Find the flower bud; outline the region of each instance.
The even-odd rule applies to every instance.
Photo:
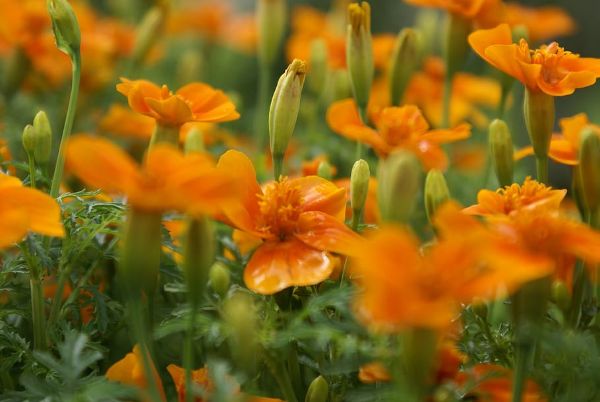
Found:
[[[196,126],[193,126],[189,131],[185,139],[184,148],[185,154],[196,153],[200,153],[205,151],[204,142],[204,138],[202,130]]]
[[[570,307],[571,301],[571,295],[564,281],[559,280],[555,280],[552,284],[551,293],[551,300],[564,312],[568,311]]]
[[[435,52],[438,45],[440,34],[439,35],[440,27],[440,16],[435,10],[422,8],[417,13],[415,20],[415,26],[421,37],[421,39],[422,55],[429,55]]]
[[[347,98],[352,96],[352,92],[350,80],[348,72],[346,69],[338,69],[332,71],[330,79],[327,86],[327,90],[325,94],[326,98],[325,103],[332,103],[335,101]]]
[[[310,64],[310,74],[308,78],[308,86],[311,92],[317,96],[321,94],[326,85],[327,77],[329,71],[328,68],[328,52],[326,42],[322,39],[316,39],[311,43]]]
[[[255,306],[251,296],[245,293],[240,292],[236,292],[228,299],[224,301],[223,312],[224,318],[229,334],[229,342],[234,360],[242,367],[246,368],[248,371],[252,371],[252,366],[256,365],[256,356],[259,346],[257,330],[258,319]]]
[[[134,65],[137,65],[143,62],[152,48],[159,39],[162,33],[165,23],[167,19],[168,9],[166,5],[162,6],[156,5],[149,9],[136,29],[136,35],[131,57]]]
[[[213,290],[223,298],[226,295],[230,285],[231,280],[229,270],[225,264],[217,261],[212,266],[209,273],[210,285]]]
[[[77,18],[73,9],[67,0],[47,0],[47,7],[52,22],[52,26],[56,42],[58,49],[71,56],[79,53],[81,40],[80,30]]]
[[[367,199],[370,175],[370,171],[368,163],[365,160],[361,159],[354,163],[351,173],[350,182],[351,208],[352,206],[353,215],[360,215],[362,212]]]
[[[354,97],[364,120],[365,112],[368,104],[374,72],[374,66],[370,20],[370,4],[364,1],[360,3],[353,3],[348,6],[348,17],[349,23],[347,29],[346,49],[347,65]]]
[[[393,153],[384,160],[380,160],[379,164],[377,177],[378,183],[377,192],[377,196],[380,213],[383,220],[389,222],[408,223],[414,208],[421,184],[421,174],[422,168],[420,162],[412,152],[401,150]]]
[[[399,106],[409,81],[413,74],[417,69],[420,63],[421,53],[420,39],[418,33],[414,30],[410,28],[405,28],[399,33],[395,43],[392,58],[392,62],[390,70],[390,98],[393,106]]]
[[[450,193],[444,176],[442,172],[436,169],[431,169],[426,176],[424,193],[425,207],[428,220],[431,222],[436,211],[440,206],[450,199]]]
[[[326,161],[323,161],[319,163],[317,170],[317,174],[318,176],[327,180],[331,180],[333,176],[333,168],[330,163]]]
[[[46,163],[50,160],[52,148],[52,131],[50,123],[46,114],[44,111],[39,111],[34,118],[33,122],[33,126],[35,130],[35,146],[33,152],[36,162],[41,163]]]
[[[22,143],[23,147],[28,155],[33,155],[35,150],[36,136],[36,131],[32,125],[29,124],[25,126],[22,135]]]
[[[293,60],[279,80],[271,102],[269,114],[269,125],[270,145],[274,166],[281,165],[287,147],[295,127],[300,105],[301,95],[304,83],[306,72],[306,65],[304,61],[297,59]],[[276,173],[276,179],[278,178],[280,171]]]
[[[555,110],[554,97],[546,94],[540,91],[533,91],[526,88],[524,100],[524,113],[525,121],[530,140],[536,157],[542,159],[546,159],[548,154],[555,118]]]
[[[257,4],[258,44],[258,53],[260,62],[264,65],[272,65],[274,62],[282,42],[286,26],[286,2],[283,0],[259,0]]]
[[[329,388],[328,382],[326,380],[323,376],[317,376],[311,383],[306,394],[305,402],[325,402],[328,400]]]
[[[472,26],[470,21],[454,13],[448,13],[447,16],[445,31],[446,29],[444,49],[444,56],[446,63],[446,73],[447,77],[452,77],[456,72],[460,70],[464,63],[469,49],[467,37],[471,31]]]
[[[489,125],[489,151],[494,170],[499,183],[501,187],[508,186],[513,183],[514,153],[512,139],[510,131],[507,125],[503,120],[496,119]]]
[[[206,217],[201,218],[193,218],[188,221],[183,240],[183,268],[187,283],[188,291],[188,297],[192,305],[197,305],[204,294],[209,275],[210,269],[214,260],[214,236],[211,223]]]
[[[596,212],[600,206],[600,138],[599,133],[594,132],[591,128],[584,128],[581,134],[581,143],[579,153],[579,169],[581,189],[581,194],[586,208],[588,212]]]

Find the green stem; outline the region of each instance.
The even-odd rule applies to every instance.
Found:
[[[358,232],[358,227],[362,219],[363,209],[352,210],[352,215],[351,228],[353,231]]]
[[[568,318],[568,322],[571,328],[577,328],[579,321],[584,298],[586,285],[588,281],[584,265],[582,261],[578,260],[576,264],[574,274],[572,303]]]
[[[193,402],[194,398],[192,378],[192,372],[194,364],[194,349],[193,347],[196,323],[197,307],[195,303],[192,303],[191,307],[188,330],[187,330],[184,342],[184,349],[183,362],[185,374],[185,402]]]
[[[30,184],[31,188],[36,188],[36,174],[35,163],[33,155],[29,152],[27,153],[28,159],[29,172]]]
[[[548,183],[548,158],[547,156],[543,157],[537,157],[536,155],[536,164],[537,180],[541,183],[549,184]]]
[[[149,147],[151,148],[158,144],[169,144],[179,148],[179,136],[180,126],[165,126],[157,124],[155,128],[151,138]]]
[[[48,327],[52,326],[56,319],[61,306],[62,297],[65,284],[69,277],[72,269],[72,265],[68,265],[68,266],[61,270],[58,280],[57,287],[56,291],[53,298],[48,320]]]
[[[521,344],[516,347],[515,356],[516,360],[514,370],[513,391],[512,402],[521,402],[526,381],[529,363],[533,349],[531,344]]]
[[[452,76],[449,71],[444,79],[443,94],[443,100],[442,119],[441,124],[442,128],[449,128],[450,124],[451,94],[452,96]]]
[[[45,308],[43,295],[42,282],[39,276],[39,272],[35,269],[36,272],[32,272],[32,276],[30,279],[30,285],[32,309],[32,319],[33,327],[34,347],[35,350],[45,350],[47,347],[45,318]]]
[[[78,96],[79,90],[81,71],[81,57],[79,51],[72,56],[72,78],[70,95],[66,117],[61,139],[53,177],[51,186],[50,195],[55,199],[58,195],[64,169],[66,145],[71,133],[74,121]]]
[[[268,134],[269,97],[271,90],[271,86],[272,66],[267,63],[261,63],[259,67],[259,85],[257,97],[257,112],[255,116],[255,134],[257,142],[258,151],[261,152],[265,145]]]
[[[272,164],[273,162],[273,170],[274,180],[277,182],[282,174],[284,156],[282,155],[273,155]]]
[[[265,351],[263,354],[264,359],[279,387],[285,400],[288,402],[299,402],[294,392],[290,377],[288,371],[282,366],[281,362],[274,359]]]

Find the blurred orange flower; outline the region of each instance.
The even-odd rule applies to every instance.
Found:
[[[443,9],[450,13],[455,14],[465,19],[473,21],[478,27],[491,27],[502,21],[504,14],[504,5],[502,0],[405,0],[405,2],[416,6],[438,8]]]
[[[129,105],[134,111],[154,118],[158,124],[165,126],[179,126],[188,122],[222,122],[234,120],[239,118],[239,113],[235,110],[235,106],[223,92],[203,83],[194,83],[188,84],[178,90],[173,94],[166,85],[160,87],[146,80],[138,80],[132,81],[122,78],[121,83],[117,85],[117,90],[128,98]]]
[[[529,7],[513,2],[505,4],[506,18],[506,22],[512,27],[521,25],[526,27],[529,40],[533,43],[571,34],[576,30],[576,23],[562,8],[554,6]]]
[[[409,105],[401,107],[387,107],[373,117],[376,130],[362,123],[353,99],[345,99],[334,103],[327,110],[327,122],[333,131],[346,137],[370,145],[380,156],[385,157],[396,149],[405,149],[414,153],[421,161],[426,170],[434,168],[442,170],[448,166],[448,159],[440,145],[446,143],[464,139],[470,137],[470,125],[462,124],[452,129],[446,130],[430,130],[429,124],[415,105]]]
[[[362,365],[359,369],[358,378],[362,383],[369,384],[380,382],[389,382],[391,378],[390,374],[386,367],[380,362],[372,362]]]
[[[578,55],[564,50],[555,41],[548,45],[544,45],[537,49],[531,50],[527,42],[522,38],[518,44],[513,43],[511,30],[508,24],[502,24],[492,29],[475,31],[469,37],[469,43],[476,53],[493,66],[520,81],[531,91],[540,91],[552,96],[559,96],[570,95],[577,89],[593,85],[600,76],[600,59],[590,58],[582,58]]]
[[[555,161],[563,164],[573,166],[579,163],[578,159],[579,149],[581,141],[581,133],[584,128],[589,128],[598,135],[600,135],[600,126],[591,123],[585,113],[581,113],[571,117],[561,119],[559,123],[561,128],[561,134],[552,135],[548,156]],[[521,149],[515,153],[515,159],[519,159],[534,154],[532,145]]]
[[[436,212],[435,225],[438,230],[440,240],[422,250],[416,237],[403,228],[388,226],[374,233],[369,241],[357,245],[356,256],[352,265],[352,271],[361,291],[355,301],[355,306],[360,319],[376,329],[388,331],[397,331],[412,327],[438,329],[447,328],[453,319],[457,318],[462,303],[470,303],[474,297],[492,298],[499,284],[504,284],[510,293],[526,282],[547,275],[550,269],[546,261],[533,258],[491,231],[474,218],[462,213],[456,204],[450,202],[445,204]]]
[[[160,144],[149,150],[141,167],[126,153],[106,139],[84,135],[78,135],[71,138],[67,146],[66,159],[67,169],[77,176],[86,184],[94,188],[99,188],[108,193],[125,195],[128,203],[139,210],[160,212],[170,210],[185,211],[193,214],[200,213],[214,214],[220,210],[220,206],[232,202],[237,192],[231,172],[218,171],[209,157],[201,154],[184,155],[172,146]]]
[[[256,179],[256,174],[251,161],[242,153],[235,151],[228,151],[219,160],[218,169],[234,173],[245,189],[237,204],[224,207],[224,220],[236,228],[264,240],[254,253],[244,271],[244,280],[248,288],[255,292],[263,294],[272,294],[291,286],[305,286],[320,283],[329,277],[335,267],[335,262],[329,252],[352,254],[356,244],[361,238],[345,226],[343,221],[345,209],[345,191],[329,181],[316,176],[309,176],[290,179],[283,177],[277,181],[269,183],[262,190]]]
[[[466,372],[459,373],[457,376],[457,382],[462,384],[474,382],[476,385],[469,390],[464,398],[475,398],[475,400],[483,402],[508,402],[512,401],[512,391],[513,372],[501,366],[490,364],[477,364]],[[522,398],[522,402],[547,402],[540,389],[534,381],[528,380],[525,385],[525,389]]]
[[[61,219],[61,210],[56,200],[41,191],[22,186],[21,181],[17,178],[0,173],[0,222],[0,247],[4,248],[22,239],[29,231],[47,236],[64,237],[65,234]]]

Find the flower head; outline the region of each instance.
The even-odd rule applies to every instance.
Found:
[[[504,10],[502,0],[405,0],[407,3],[418,6],[425,7],[439,8],[468,20],[473,21],[476,25],[486,27],[493,26],[502,20]]]
[[[430,130],[429,125],[419,109],[415,106],[411,105],[400,107],[387,107],[373,117],[376,129],[367,126],[361,122],[354,102],[351,98],[333,103],[327,111],[327,121],[332,130],[348,138],[362,142],[372,146],[379,155],[385,157],[396,149],[403,149],[413,152],[421,161],[427,170],[432,168],[445,169],[448,163],[447,157],[439,145],[467,138],[470,134],[470,126],[466,123],[449,130]]]
[[[132,81],[122,78],[121,83],[117,85],[117,90],[128,98],[128,103],[134,111],[154,118],[158,124],[169,126],[179,126],[190,121],[203,122],[223,122],[238,119],[240,114],[235,110],[235,106],[223,92],[203,83],[191,83],[172,93],[166,85],[160,87],[146,80],[140,80]]]
[[[248,288],[258,293],[272,294],[290,286],[305,286],[320,283],[329,277],[335,267],[335,262],[330,252],[350,254],[360,238],[343,224],[346,203],[345,190],[326,180],[316,176],[293,178],[282,177],[279,181],[268,183],[262,190],[257,182],[254,168],[250,160],[242,153],[235,151],[228,151],[220,159],[218,164],[219,170],[234,171],[245,189],[237,204],[224,208],[224,220],[238,229],[264,240],[254,253],[244,271],[244,280]]]
[[[561,8],[555,6],[529,7],[513,2],[505,4],[505,13],[506,22],[512,27],[521,25],[526,27],[529,40],[533,43],[571,34],[575,31],[576,27],[575,21]]]
[[[540,91],[552,96],[559,96],[570,95],[577,89],[593,85],[600,76],[600,59],[588,58],[582,58],[577,54],[567,51],[554,42],[548,45],[543,45],[537,49],[530,49],[528,43],[522,38],[518,44],[513,43],[510,27],[506,24],[501,24],[495,28],[487,30],[479,30],[469,35],[469,42],[476,53],[491,65],[522,82],[530,91]]]

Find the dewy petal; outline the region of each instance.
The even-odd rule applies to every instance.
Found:
[[[315,249],[296,239],[291,239],[286,241],[268,241],[259,246],[248,263],[244,271],[244,282],[249,289],[260,294],[273,294],[291,286],[307,286],[317,284],[327,279],[333,270],[335,265],[330,255],[326,252]]]
[[[298,219],[297,230],[294,236],[306,244],[317,249],[329,251],[349,256],[355,255],[357,249],[357,245],[364,239],[348,228],[344,223],[337,220],[332,216],[319,211],[311,211],[307,212],[303,212]]]
[[[333,216],[341,221],[345,215],[346,199],[346,190],[337,186],[331,182],[318,176],[307,176],[293,179],[292,178],[290,185],[296,186],[300,189],[302,201],[302,211],[319,211]]]
[[[192,120],[192,113],[188,104],[181,97],[174,95],[164,99],[145,98],[144,99],[149,108],[153,111],[157,119],[161,124],[179,126]]]
[[[78,135],[71,138],[68,143],[66,153],[66,161],[67,169],[81,179],[85,184],[94,188],[99,188],[108,193],[126,193],[139,176],[137,164],[126,153],[106,139],[84,135]]]

